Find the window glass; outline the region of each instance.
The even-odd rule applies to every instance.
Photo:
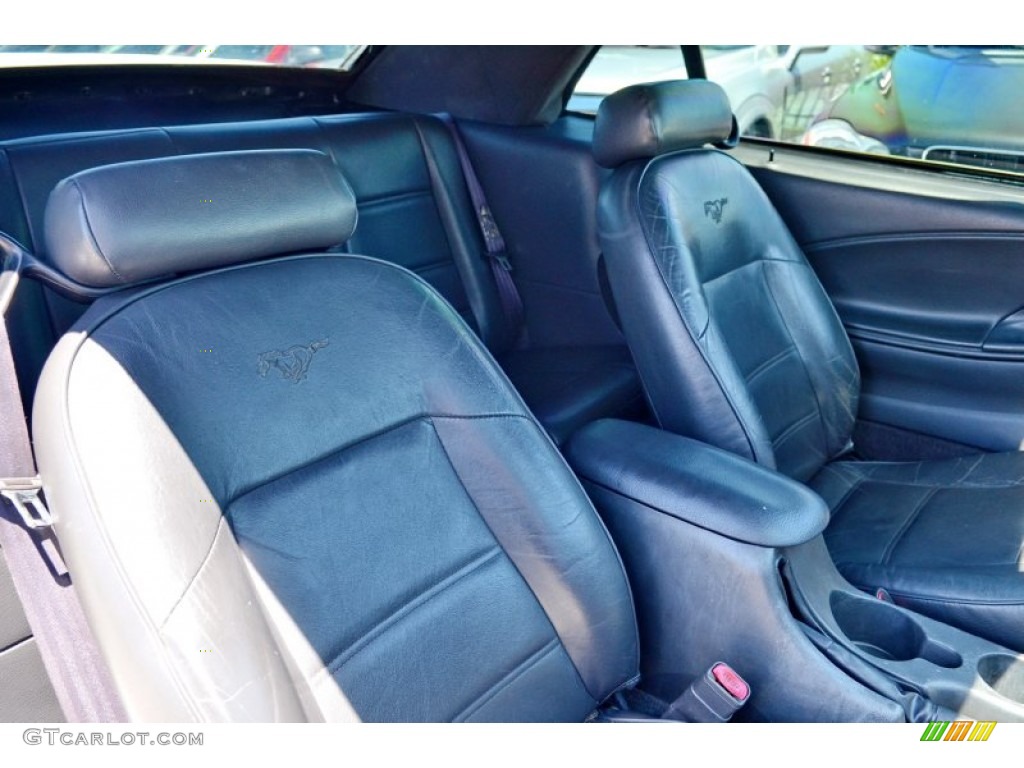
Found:
[[[1024,172],[1024,104],[1018,96],[1024,88],[1024,46],[766,45],[701,46],[708,78],[719,83],[728,94],[742,134],[824,148],[907,157],[922,160]],[[679,48],[603,47],[580,80],[569,109],[594,112],[603,96],[627,84],[686,77]]]
[[[589,114],[594,114],[604,96],[634,83],[682,79],[688,77],[680,46],[601,46],[578,81],[567,105],[567,110]]]
[[[0,50],[0,67],[76,64],[160,63],[183,64],[199,64],[203,63],[265,65],[350,69],[366,47],[358,45],[79,45],[1,45]]]
[[[846,150],[876,152],[939,162],[1024,172],[1024,112],[1019,95],[1024,85],[1024,46],[871,46],[876,66],[870,74],[851,85],[812,120],[802,139],[805,144]]]

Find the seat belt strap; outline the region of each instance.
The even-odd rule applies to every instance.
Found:
[[[451,135],[485,246],[487,258],[496,282],[502,310],[514,336],[519,337],[524,329],[524,310],[522,300],[511,274],[513,268],[508,258],[506,244],[498,227],[470,159],[459,129],[450,115],[442,114],[440,118],[445,124]]]
[[[0,275],[0,454],[0,547],[59,703],[68,722],[124,722],[126,717],[108,668],[100,653],[59,552],[46,506],[40,497],[41,485],[36,471],[4,314],[18,278],[18,271],[8,270]]]

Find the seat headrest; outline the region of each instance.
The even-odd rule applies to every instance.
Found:
[[[61,181],[50,194],[44,218],[45,243],[52,264],[75,282],[95,289],[128,285],[181,272],[206,269],[302,251],[321,251],[349,240],[358,218],[354,193],[331,159],[320,151],[301,149],[227,152],[180,156],[102,166],[83,171]]]
[[[738,133],[728,97],[719,85],[706,80],[678,80],[628,86],[605,97],[598,108],[593,141],[593,151],[596,161],[604,167],[613,168],[632,160],[650,158],[678,150],[712,144],[728,146],[735,142]]]

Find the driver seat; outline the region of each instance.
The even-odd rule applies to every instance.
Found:
[[[735,140],[735,123],[726,94],[712,82],[695,80],[635,85],[606,97],[598,111],[592,151],[600,164],[615,171],[605,182],[599,198],[599,233],[618,314],[654,413],[662,428],[724,448],[809,485],[829,503],[832,518],[824,537],[838,568],[853,584],[871,592],[884,588],[896,603],[1024,652],[1024,573],[1021,558],[1024,530],[1024,453],[981,454],[954,460],[895,463],[852,460],[852,431],[857,414],[860,376],[850,341],[821,283],[768,198],[740,161],[708,144],[727,146]]]

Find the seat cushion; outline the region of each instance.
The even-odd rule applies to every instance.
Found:
[[[825,538],[838,568],[853,584],[865,589],[886,588],[896,603],[990,639],[1018,651],[1024,651],[1024,560],[1021,555],[1024,537],[1024,452],[979,455],[942,461],[904,463],[836,462],[826,466],[811,482],[811,487],[824,497],[833,513]]]
[[[499,361],[508,376],[538,419],[557,443],[561,443],[580,427],[592,421],[607,417],[625,417],[637,415],[644,409],[643,395],[637,373],[627,348],[623,346],[591,346],[587,347],[562,347],[516,350],[500,356]]]

